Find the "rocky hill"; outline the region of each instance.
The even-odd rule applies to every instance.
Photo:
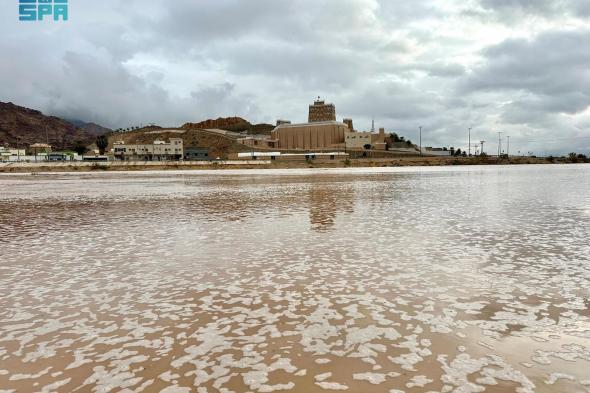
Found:
[[[96,135],[111,131],[93,123],[84,123],[81,127],[63,119],[53,116],[47,116],[39,111],[19,106],[12,103],[0,102],[0,145],[18,146],[26,146],[36,143],[48,143],[53,146],[54,150],[71,149],[80,143],[89,145],[94,142]]]
[[[270,124],[252,124],[246,120],[240,117],[230,117],[226,118],[209,119],[198,123],[187,123],[182,126],[183,129],[219,129],[236,132],[245,132],[249,134],[270,134],[274,126]]]
[[[113,131],[111,129],[104,127],[92,122],[88,123],[80,120],[71,120],[67,119],[66,121],[81,129],[87,133],[91,135],[96,136],[106,134]]]
[[[229,117],[227,118],[210,119],[196,123],[187,123],[182,126],[183,129],[221,129],[225,130],[238,132],[247,130],[252,124],[242,118],[238,117]]]

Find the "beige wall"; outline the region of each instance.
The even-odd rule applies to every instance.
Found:
[[[364,149],[365,144],[370,144],[375,149],[382,150],[386,150],[385,136],[384,129],[380,129],[380,133],[362,132],[346,132],[345,136],[346,144],[346,149]]]
[[[247,138],[239,138],[237,142],[246,146],[251,147],[267,149],[274,149],[278,148],[278,141],[273,139],[263,138],[245,137]]]
[[[334,122],[324,122],[322,123],[311,123],[291,125],[282,125],[276,128],[272,132],[272,139],[278,139],[278,149],[289,150],[308,150],[337,149],[344,148],[344,135],[348,128],[344,123]]]
[[[365,144],[372,144],[372,134],[367,132],[346,132],[345,138],[346,142],[346,149],[364,149]]]

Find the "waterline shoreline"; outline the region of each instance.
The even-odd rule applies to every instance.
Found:
[[[174,168],[167,169],[163,168],[156,169],[150,168],[139,170],[64,171],[44,171],[0,172],[0,178],[21,177],[25,176],[28,178],[32,177],[57,176],[62,177],[66,176],[101,177],[110,177],[116,175],[139,177],[149,177],[162,175],[169,176],[207,176],[211,175],[220,176],[286,176],[329,175],[355,175],[421,173],[477,172],[492,170],[503,170],[533,168],[541,164],[507,164],[503,165],[442,165],[436,166],[432,165],[418,166],[411,165],[403,166],[368,166],[346,167],[324,167],[320,166],[306,167],[295,167],[287,168],[262,166],[258,167],[225,167],[220,168],[202,167],[197,169],[191,168],[180,169]],[[590,165],[570,164],[550,165],[548,168],[561,168],[568,166],[572,168],[582,168]]]
[[[400,158],[377,159],[353,159],[344,161],[324,162],[274,162],[270,160],[256,160],[242,161],[238,160],[204,161],[154,162],[100,162],[29,163],[22,162],[0,163],[0,174],[13,173],[74,172],[115,172],[158,171],[217,170],[250,169],[291,169],[314,168],[364,168],[387,167],[424,167],[473,166],[499,166],[522,165],[556,165],[573,164],[565,160],[557,160],[550,161],[545,158],[517,157],[499,160],[495,158],[482,159],[477,157],[398,157]]]

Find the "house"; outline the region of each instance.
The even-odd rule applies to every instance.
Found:
[[[132,161],[175,161],[182,160],[184,152],[183,147],[183,142],[182,138],[170,138],[168,143],[157,139],[151,143],[145,144],[129,144],[123,141],[118,141],[113,144],[113,153],[115,160]]]
[[[184,150],[184,160],[193,161],[197,161],[210,160],[209,152],[209,148],[197,147],[185,147]]]

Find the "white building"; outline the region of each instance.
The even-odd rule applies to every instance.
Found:
[[[115,142],[113,145],[113,155],[116,160],[133,161],[168,161],[183,160],[183,142],[182,138],[170,138],[168,143],[157,139],[150,144],[128,144],[122,141]]]
[[[6,147],[0,147],[0,160],[5,161],[9,161],[18,160],[19,157],[23,157],[27,154],[25,149],[18,149]]]

